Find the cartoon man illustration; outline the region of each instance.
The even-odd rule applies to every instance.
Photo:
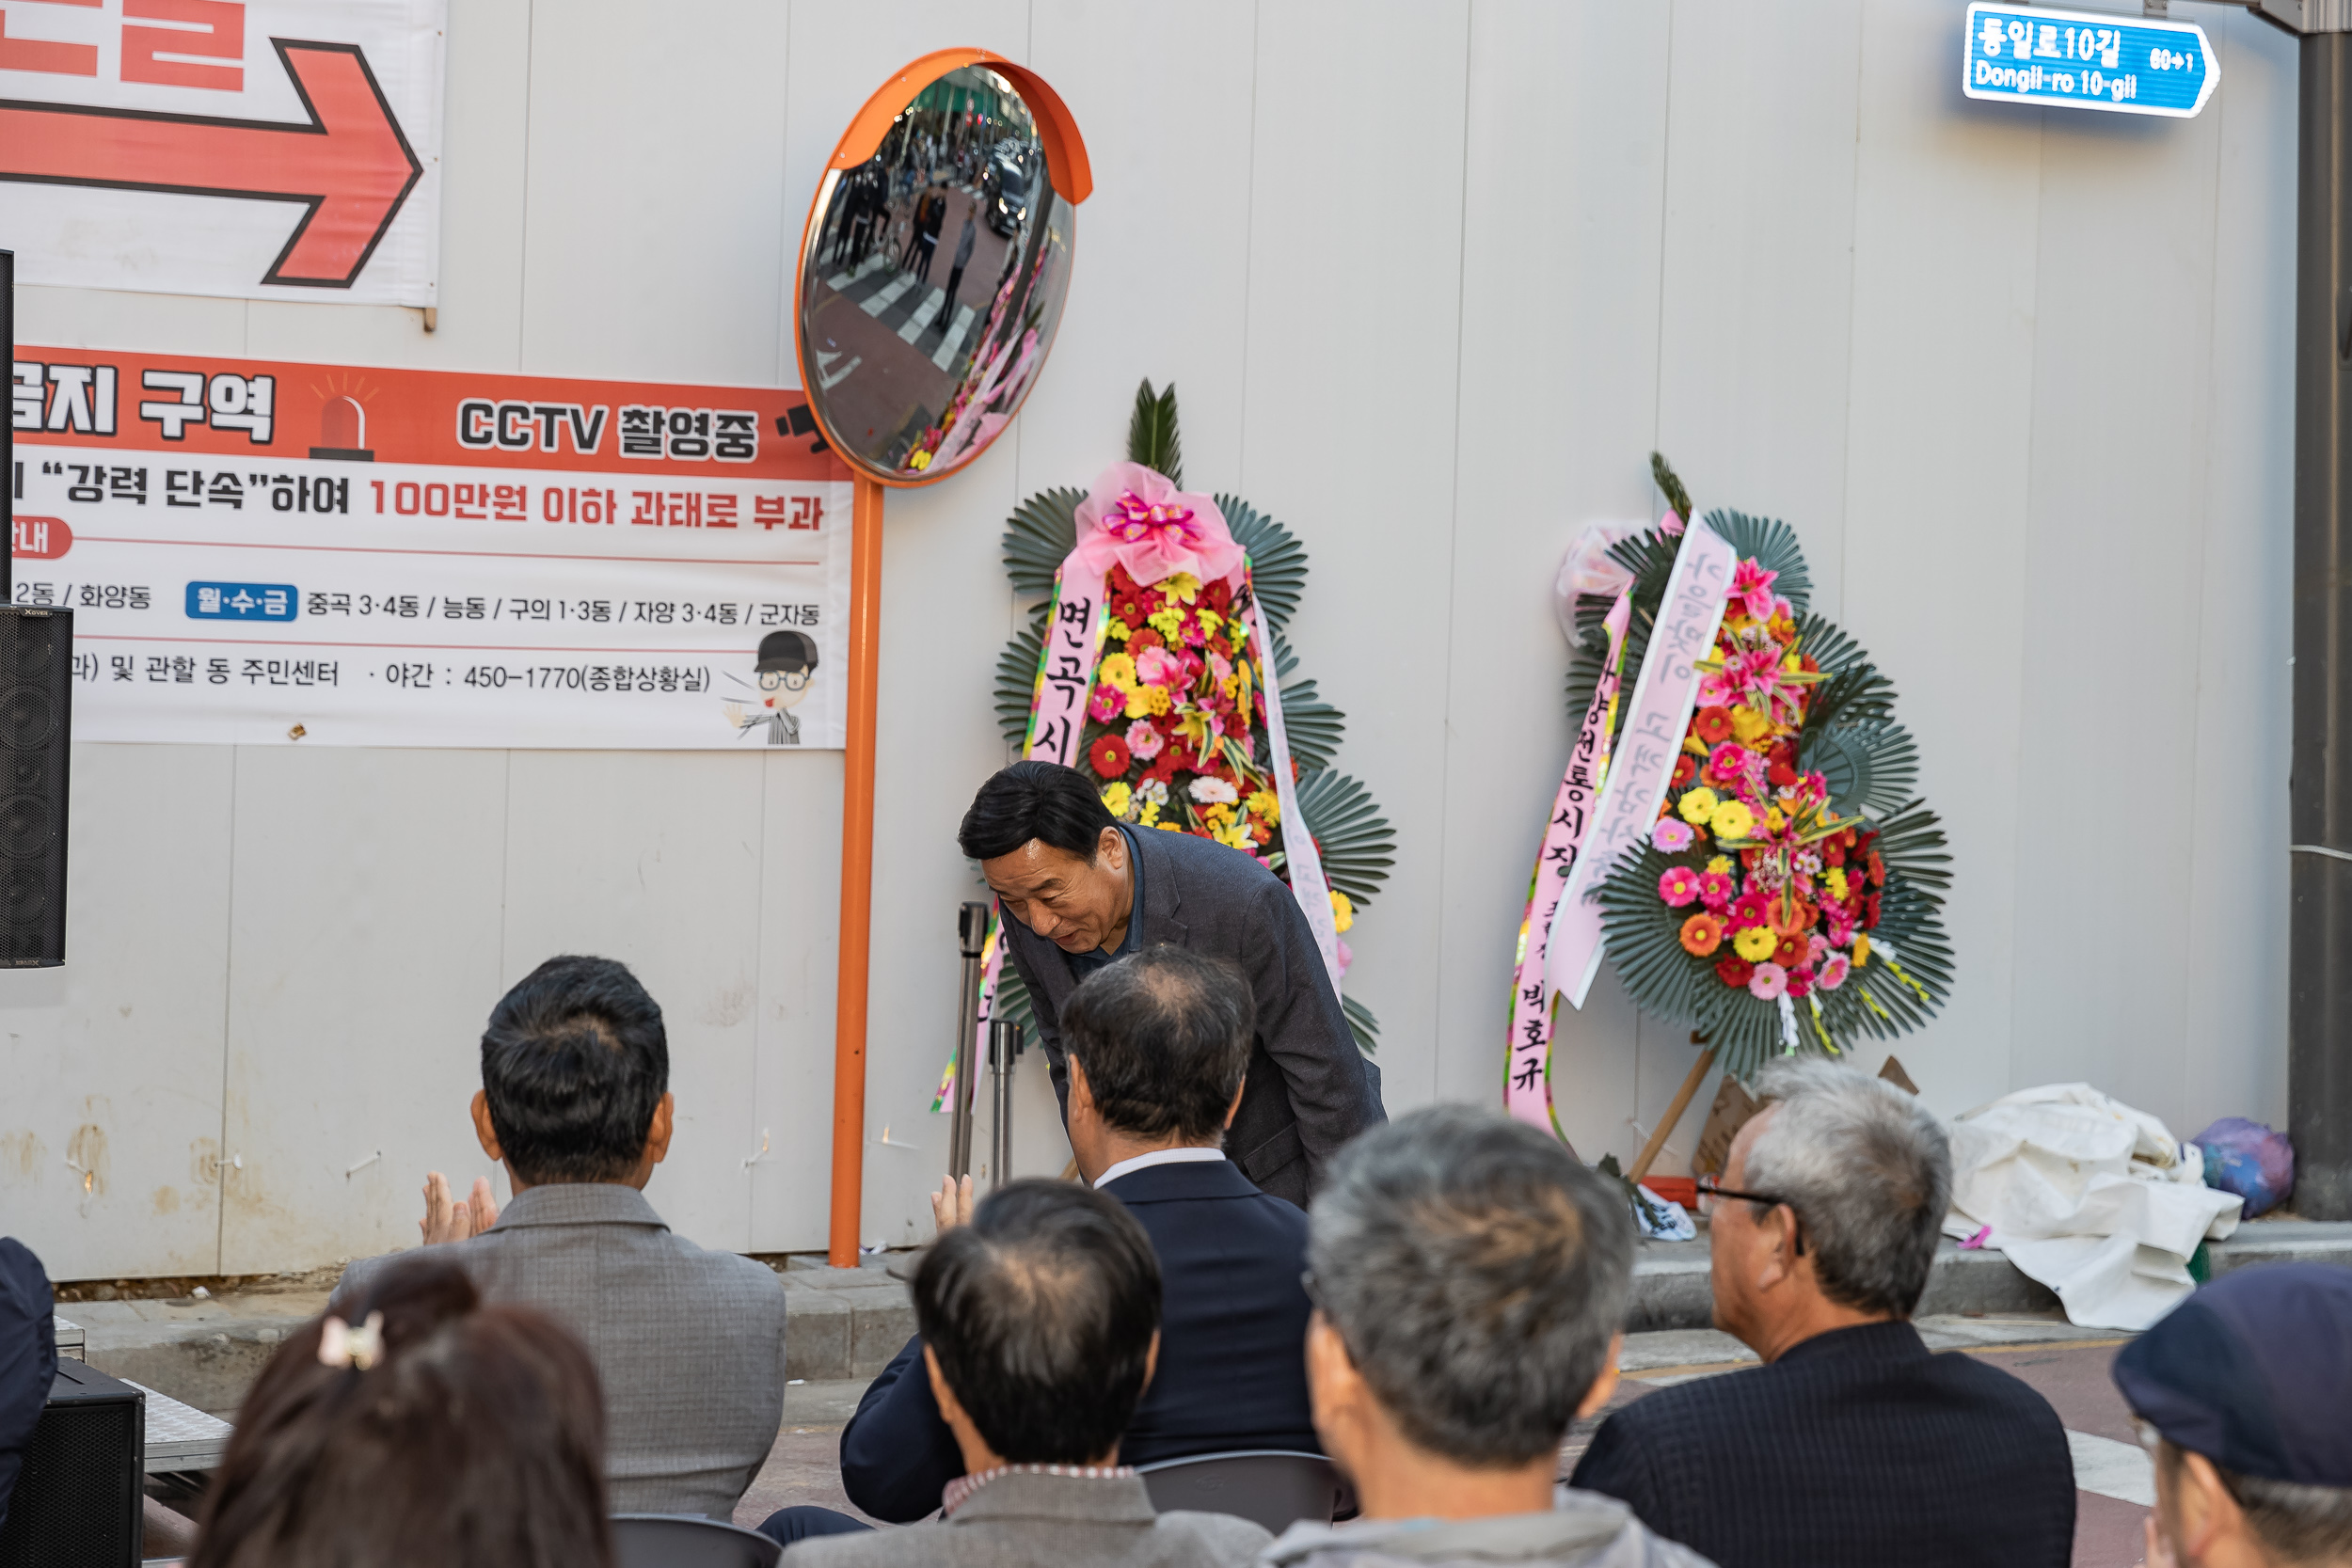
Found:
[[[811,687],[819,654],[814,640],[801,631],[788,629],[771,632],[759,642],[755,670],[761,699],[759,707],[747,713],[744,702],[730,700],[723,705],[727,719],[742,733],[763,724],[768,728],[767,745],[800,745],[800,722],[792,709],[805,698]]]

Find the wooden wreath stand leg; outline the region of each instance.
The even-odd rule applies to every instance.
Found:
[[[1695,1030],[1691,1037],[1691,1043],[1704,1047],[1670,1105],[1628,1174],[1629,1180],[1637,1184],[1644,1180],[1670,1134],[1682,1117],[1707,1074],[1716,1061],[1716,1050]]]

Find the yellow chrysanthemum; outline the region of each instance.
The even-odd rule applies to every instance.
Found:
[[[1826,873],[1824,879],[1834,900],[1842,903],[1849,897],[1849,892],[1846,874],[1842,868],[1831,868]]]
[[[1767,829],[1771,832],[1778,832],[1785,824],[1785,818],[1780,809],[1776,806],[1768,809],[1765,819]]]
[[[1870,939],[1865,934],[1856,936],[1852,950],[1852,966],[1858,969],[1867,964],[1871,949]]]
[[[1743,744],[1752,742],[1768,734],[1772,727],[1768,718],[1751,708],[1740,706],[1732,709],[1730,714],[1735,737]]]
[[[1247,799],[1245,803],[1248,811],[1270,826],[1279,825],[1280,818],[1280,808],[1279,796],[1273,791],[1263,789],[1252,792]]]
[[[1709,860],[1706,867],[1707,871],[1713,874],[1730,874],[1733,863],[1729,856],[1718,855]]]
[[[1172,822],[1161,822],[1156,824],[1158,831],[1183,832],[1180,824]]]
[[[1718,806],[1718,799],[1710,788],[1703,786],[1688,791],[1680,800],[1677,810],[1685,821],[1694,826],[1705,826],[1713,816]]]
[[[1216,612],[1205,608],[1195,610],[1195,617],[1204,638],[1215,638],[1224,623],[1223,618]]]
[[[1165,687],[1151,686],[1142,689],[1147,704],[1146,711],[1149,716],[1160,716],[1168,712],[1172,705],[1170,694]]]
[[[1152,713],[1152,697],[1161,689],[1150,687],[1136,687],[1127,689],[1124,716],[1131,720],[1146,717]]]
[[[1741,801],[1726,800],[1717,805],[1712,812],[1708,825],[1719,839],[1731,840],[1744,839],[1752,833],[1756,825],[1753,811]]]
[[[1122,781],[1110,784],[1102,790],[1101,794],[1104,806],[1114,816],[1122,818],[1127,815],[1132,800],[1132,792],[1129,784]]]
[[[1333,912],[1335,931],[1343,934],[1352,928],[1354,917],[1352,902],[1346,895],[1333,888],[1328,894]]]
[[[1187,604],[1194,603],[1201,584],[1193,574],[1181,572],[1172,575],[1156,585],[1167,598]]]
[[[1137,679],[1136,669],[1132,656],[1124,652],[1118,652],[1109,655],[1102,660],[1098,671],[1100,681],[1124,691],[1134,691]]]
[[[1732,940],[1732,944],[1739,957],[1750,962],[1760,962],[1770,958],[1775,949],[1778,939],[1769,927],[1756,927],[1737,933]]]
[[[1235,811],[1232,805],[1225,802],[1215,802],[1205,807],[1201,813],[1202,819],[1214,827],[1223,827],[1232,819]]]
[[[1149,626],[1162,636],[1165,641],[1180,648],[1184,641],[1184,612],[1170,607],[1165,607],[1147,617]]]
[[[1132,636],[1132,630],[1125,624],[1114,618],[1106,618],[1104,629],[1105,637],[1115,641],[1124,642]]]
[[[1137,821],[1141,826],[1157,826],[1163,802],[1155,799],[1146,798],[1142,802],[1137,814]]]

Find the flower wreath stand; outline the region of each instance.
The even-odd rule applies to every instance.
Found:
[[[1551,1008],[1562,994],[1580,1007],[1604,954],[1641,1010],[1689,1028],[1703,1052],[1628,1177],[1638,1183],[1714,1062],[1745,1082],[1774,1054],[1846,1054],[1862,1037],[1891,1038],[1923,1024],[1949,995],[1953,958],[1940,917],[1951,865],[1939,820],[1917,795],[1917,745],[1894,717],[1895,686],[1847,633],[1809,608],[1809,573],[1794,532],[1785,523],[1718,510],[1697,522],[1672,469],[1653,454],[1653,469],[1671,508],[1654,530],[1587,531],[1563,573],[1574,599],[1575,652],[1568,681],[1570,711],[1581,720],[1578,744],[1556,799],[1522,924],[1504,1092],[1512,1115],[1559,1131],[1552,1101]]]
[[[1108,467],[1089,490],[1052,489],[1032,497],[1009,518],[1003,554],[1015,593],[1041,600],[998,662],[997,713],[1025,757],[1048,759],[1089,773],[1113,816],[1136,830],[1191,832],[1252,856],[1294,891],[1338,990],[1352,957],[1343,937],[1393,864],[1394,835],[1362,784],[1330,768],[1343,734],[1343,714],[1319,699],[1313,681],[1292,679],[1296,661],[1280,634],[1306,588],[1307,554],[1284,527],[1235,497],[1183,491],[1174,388],[1155,393],[1147,380],[1138,391],[1126,461]],[[1002,964],[1001,911],[993,910],[983,943],[979,1021],[1029,1022],[1033,1008],[1017,972]],[[1378,1026],[1369,1008],[1343,992],[1343,1006],[1360,1050],[1375,1050]],[[951,1059],[931,1108],[949,1109],[956,1088]]]

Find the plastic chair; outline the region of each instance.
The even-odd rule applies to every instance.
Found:
[[[1352,1491],[1328,1459],[1319,1454],[1283,1450],[1244,1450],[1175,1459],[1137,1467],[1155,1510],[1212,1512],[1241,1516],[1279,1534],[1299,1519],[1327,1523],[1357,1512]]]
[[[634,1513],[614,1515],[611,1520],[618,1568],[775,1568],[784,1547],[765,1535],[727,1523],[695,1515]]]

